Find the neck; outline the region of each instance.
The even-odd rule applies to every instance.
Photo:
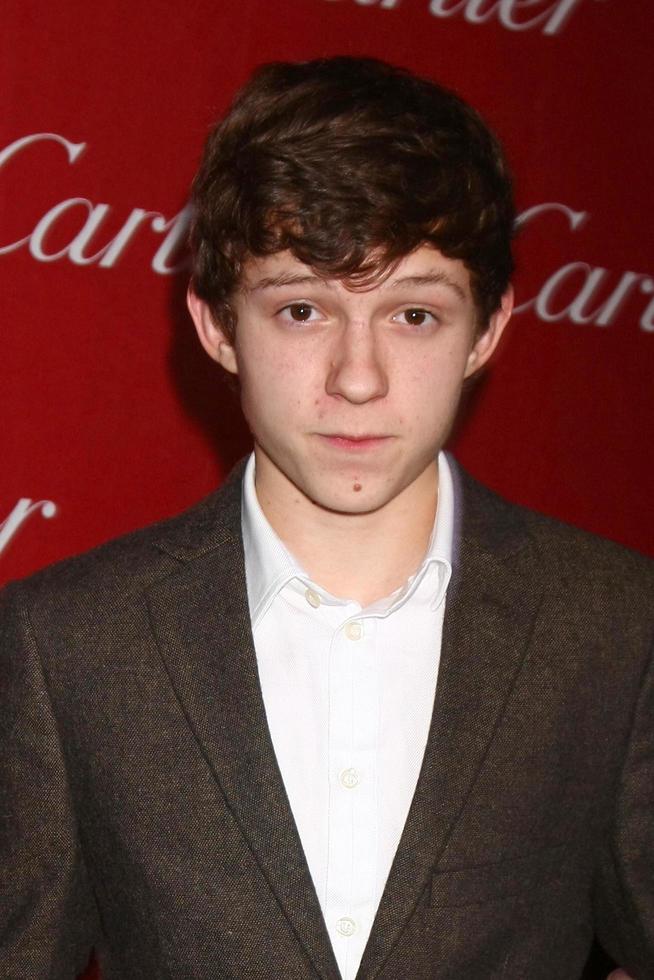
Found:
[[[373,512],[358,514],[332,512],[320,507],[303,495],[293,494],[292,508],[284,505],[284,495],[270,492],[256,480],[257,496],[261,507],[272,528],[314,582],[336,597],[354,599],[364,607],[400,588],[419,567],[427,550],[434,523],[438,494],[438,469],[435,460],[404,491],[383,507]]]

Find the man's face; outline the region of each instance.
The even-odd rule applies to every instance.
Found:
[[[464,379],[476,371],[489,357],[510,314],[510,294],[483,334],[477,335],[469,273],[461,261],[447,258],[428,245],[406,256],[386,279],[365,290],[349,288],[347,282],[323,279],[287,252],[248,261],[233,304],[237,323],[234,344],[230,344],[212,319],[207,307],[191,293],[190,306],[201,340],[212,357],[239,376],[243,410],[254,437],[259,497],[285,497],[288,504],[309,502],[326,511],[351,514],[375,512],[397,500],[420,481],[434,461],[452,426]]]

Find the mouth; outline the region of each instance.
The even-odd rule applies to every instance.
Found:
[[[392,438],[391,436],[370,434],[358,435],[339,434],[320,434],[321,439],[325,440],[330,445],[338,449],[354,452],[358,452],[375,449],[387,442]]]

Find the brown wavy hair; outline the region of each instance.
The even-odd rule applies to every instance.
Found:
[[[263,256],[286,249],[322,276],[349,280],[355,286],[369,284],[421,244],[430,243],[448,257],[461,259],[469,270],[480,330],[498,307],[513,270],[511,244],[514,216],[510,175],[500,144],[474,109],[442,86],[372,58],[335,57],[302,63],[273,63],[261,67],[238,93],[226,117],[211,131],[192,193],[194,216],[190,236],[192,256],[192,288],[209,306],[215,319],[230,337],[236,324],[229,299],[238,287],[243,263],[249,256]]]

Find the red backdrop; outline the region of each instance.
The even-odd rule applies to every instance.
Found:
[[[2,350],[2,473],[0,485],[0,580],[12,578],[122,532],[177,511],[213,487],[248,445],[247,434],[216,370],[198,349],[183,307],[183,252],[184,204],[206,130],[256,63],[278,58],[300,59],[340,52],[378,55],[445,82],[480,107],[504,139],[514,166],[519,210],[526,214],[518,251],[517,292],[523,307],[490,374],[474,395],[475,409],[455,437],[454,449],[472,472],[508,496],[654,554],[653,472],[654,261],[650,255],[652,127],[647,125],[654,72],[649,45],[654,19],[650,0],[315,0],[240,0],[91,4],[77,0],[56,4],[11,0],[5,12],[0,67],[4,107],[0,137],[0,269],[4,307]]]
[[[248,436],[218,371],[200,351],[183,308],[185,200],[206,130],[256,64],[273,59],[300,59],[339,53],[378,55],[446,83],[479,107],[501,134],[513,163],[524,230],[517,246],[519,312],[492,370],[474,393],[470,412],[452,443],[471,472],[508,496],[654,555],[653,474],[654,260],[651,254],[652,75],[650,43],[654,19],[651,0],[285,0],[220,0],[89,3],[84,0],[56,4],[11,0],[3,9],[0,74],[3,108],[0,136],[0,270],[3,302],[1,414],[0,581],[16,577],[120,533],[178,511],[215,486],[248,445]]]

